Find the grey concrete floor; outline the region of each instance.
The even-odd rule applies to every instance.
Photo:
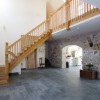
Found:
[[[83,79],[79,77],[79,70],[74,68],[75,69],[71,68],[73,69],[43,69],[27,70],[22,72],[22,75],[11,76],[10,80],[10,84],[9,85],[4,87],[0,87],[0,100],[100,100],[100,80],[93,80]]]

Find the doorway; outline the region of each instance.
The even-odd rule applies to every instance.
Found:
[[[35,69],[36,67],[36,50],[30,54],[26,59],[27,59],[26,63],[27,69]]]
[[[70,46],[65,46],[62,50],[62,68],[67,68],[76,67],[80,69],[82,69],[82,48],[76,45],[68,45]]]

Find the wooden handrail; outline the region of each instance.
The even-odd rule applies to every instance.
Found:
[[[53,33],[54,32],[57,31],[63,28],[66,28],[68,30],[70,27],[72,25],[79,22],[80,21],[84,20],[98,14],[100,14],[100,9],[99,9],[80,0],[67,0],[67,2],[66,2],[53,13],[52,14],[49,19],[47,19],[30,31],[24,35],[19,39],[12,44],[8,46],[8,44],[6,44],[6,62],[8,67],[9,62],[16,58],[16,56],[19,56],[21,52],[22,54],[23,52],[40,38],[41,38],[42,33],[43,34],[47,34],[51,29]],[[38,37],[38,39],[36,39],[34,38]]]

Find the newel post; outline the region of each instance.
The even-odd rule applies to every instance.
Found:
[[[5,50],[5,58],[6,70],[7,75],[9,72],[9,67],[8,54],[8,45],[9,45],[6,41]]]
[[[51,12],[49,19],[49,32],[51,32],[53,25],[52,18],[52,14]]]
[[[71,0],[66,0],[66,29],[69,30],[70,30],[70,4]]]

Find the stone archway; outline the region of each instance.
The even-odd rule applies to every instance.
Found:
[[[62,48],[62,68],[68,68],[73,66],[78,67],[80,67],[81,70],[82,66],[82,48],[76,45],[69,45]]]

